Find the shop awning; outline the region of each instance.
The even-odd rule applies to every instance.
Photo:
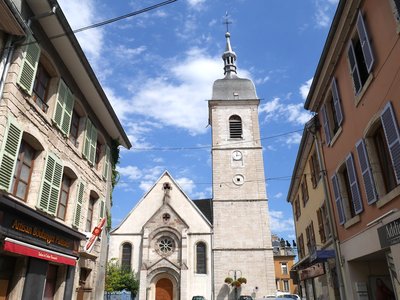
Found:
[[[5,238],[4,243],[4,250],[15,253],[36,258],[53,262],[63,264],[74,266],[76,265],[76,257],[70,256],[60,253],[39,247],[32,245],[16,240],[9,238]]]

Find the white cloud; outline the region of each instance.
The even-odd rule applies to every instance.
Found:
[[[124,176],[133,181],[139,179],[141,176],[142,178],[142,173],[140,169],[138,167],[134,166],[128,166],[124,167],[117,167],[117,171],[119,172],[121,176]]]
[[[313,80],[313,78],[311,78],[302,85],[301,86],[299,90],[301,95],[304,100],[306,100],[307,97]]]
[[[201,7],[205,2],[207,0],[187,0],[188,3],[190,7],[194,8],[198,8],[197,9]]]
[[[273,198],[280,199],[283,195],[283,193],[279,192],[277,194],[273,196]]]
[[[75,30],[98,22],[98,12],[96,9],[96,5],[94,0],[78,1],[80,0],[59,0],[60,5],[72,29]],[[77,33],[76,35],[83,50],[84,50],[92,64],[97,64],[100,58],[104,40],[104,33],[102,28],[94,28]]]
[[[189,195],[190,193],[191,195],[193,191],[196,187],[196,186],[193,181],[193,180],[190,179],[185,177],[180,178],[176,179],[176,181],[185,193]]]
[[[260,114],[265,114],[265,121],[273,121],[277,122],[280,121],[285,121],[294,124],[299,125],[303,125],[311,118],[311,114],[303,108],[303,103],[295,104],[287,104],[281,102],[280,98],[275,98],[260,106]]]
[[[288,146],[299,144],[301,140],[302,136],[300,133],[296,132],[291,134],[286,137],[285,142]]]
[[[140,86],[129,87],[132,97],[123,99],[117,96],[113,90],[109,88],[105,88],[107,94],[119,118],[126,120],[133,114],[141,115],[154,121],[161,124],[186,129],[193,135],[203,133],[207,131],[208,117],[208,109],[205,101],[211,98],[211,88],[215,79],[223,77],[223,63],[219,57],[212,57],[206,54],[202,49],[197,48],[193,48],[186,52],[184,59],[175,58],[165,62],[166,71],[160,72],[164,75],[153,78],[144,78]],[[247,77],[248,73],[246,70],[241,71],[242,76]],[[133,131],[129,133],[135,136],[137,131]]]
[[[279,233],[291,231],[294,231],[294,224],[293,219],[292,217],[286,218],[285,217],[282,211],[271,211],[269,212],[270,220],[271,232],[275,233]]]
[[[338,0],[316,0],[315,3],[316,9],[314,17],[318,27],[326,27],[330,26],[331,22],[331,18],[330,15],[333,15],[332,10],[337,7]]]
[[[143,52],[147,50],[146,46],[140,46],[136,48],[129,48],[122,45],[118,45],[118,46],[114,48],[114,52],[115,56],[121,59],[124,59],[125,61],[134,59],[135,58],[142,54]]]

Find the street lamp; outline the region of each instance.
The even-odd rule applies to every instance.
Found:
[[[240,273],[239,277],[242,277],[242,273],[241,270],[230,270],[228,273],[228,275],[233,276],[234,282],[236,281],[238,277],[236,276]],[[234,287],[235,291],[235,300],[237,299],[237,286]]]

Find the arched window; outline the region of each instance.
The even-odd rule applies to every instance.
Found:
[[[236,115],[234,115],[229,118],[229,126],[230,138],[242,138],[242,121],[240,117]]]
[[[122,246],[122,250],[121,267],[124,268],[131,268],[131,263],[132,249],[132,245],[129,243],[124,243]]]
[[[206,274],[206,247],[205,243],[201,242],[199,242],[196,246],[196,273],[199,274]]]

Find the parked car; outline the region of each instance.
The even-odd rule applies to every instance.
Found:
[[[193,295],[192,300],[206,300],[205,297],[201,296],[194,296]]]
[[[282,299],[282,298],[285,299],[290,299],[301,300],[300,296],[299,296],[296,294],[281,294],[283,295],[278,295],[277,298]]]
[[[250,296],[246,295],[241,295],[243,296],[240,296],[238,300],[252,300],[254,299]]]

